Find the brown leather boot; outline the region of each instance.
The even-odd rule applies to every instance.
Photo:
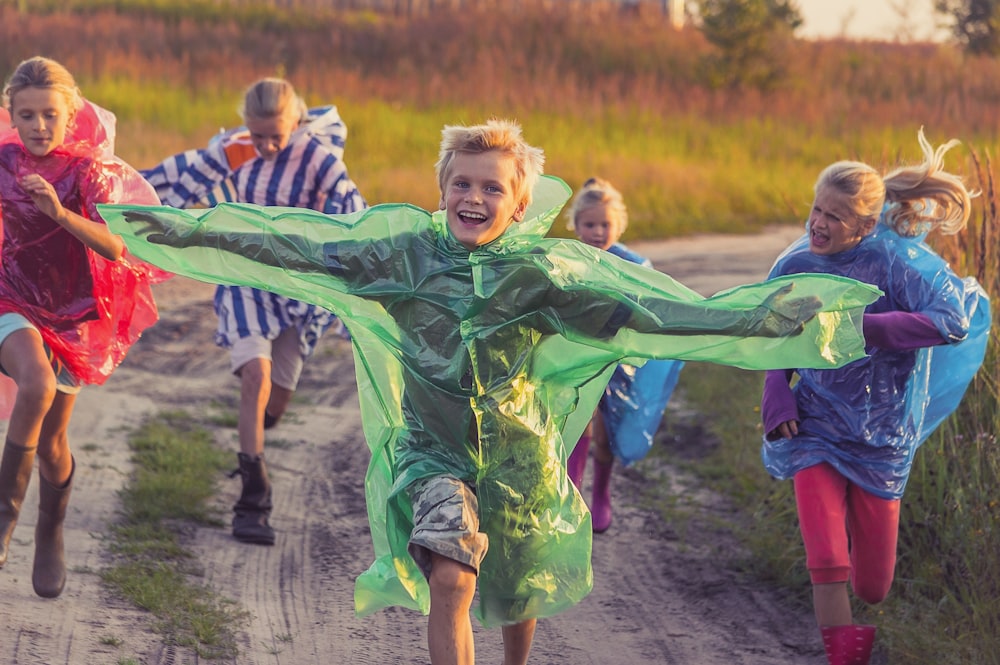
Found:
[[[7,440],[0,465],[0,569],[5,564],[8,556],[10,542],[31,477],[36,449],[25,447]]]
[[[232,533],[235,539],[242,542],[265,545],[273,545],[275,541],[275,533],[268,521],[272,507],[272,490],[263,456],[253,458],[243,453],[238,453],[239,465],[239,472],[242,482],[241,496],[233,508]]]
[[[66,576],[66,568],[64,552],[63,526],[75,471],[75,458],[72,462],[71,474],[62,488],[55,487],[40,475],[39,504],[39,512],[35,535],[35,552],[32,576],[33,587],[36,594],[46,598],[54,598],[60,595],[64,587]]]

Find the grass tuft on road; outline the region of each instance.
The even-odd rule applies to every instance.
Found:
[[[153,629],[162,634],[165,644],[192,648],[201,659],[235,658],[238,654],[236,633],[248,620],[247,613],[197,580],[201,573],[192,554],[185,546],[186,537],[196,526],[221,524],[218,508],[211,503],[216,481],[227,466],[228,456],[213,445],[210,434],[197,426],[186,413],[174,412],[161,414],[149,420],[129,438],[134,472],[121,492],[122,506],[121,515],[111,529],[109,550],[114,563],[101,573],[102,581],[113,591],[154,616]]]

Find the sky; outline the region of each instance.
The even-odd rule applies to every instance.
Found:
[[[905,41],[934,39],[939,40],[947,36],[947,32],[935,27],[942,17],[933,11],[933,0],[796,0],[805,24],[795,33],[802,38],[825,38],[843,36],[858,39],[876,39],[893,40],[898,37]],[[905,7],[904,14],[893,7]]]

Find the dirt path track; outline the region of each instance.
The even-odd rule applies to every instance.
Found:
[[[240,665],[426,663],[426,618],[397,608],[359,620],[352,615],[353,581],[372,558],[362,488],[368,453],[362,438],[349,344],[340,340],[325,339],[307,367],[288,418],[269,434],[268,455],[275,491],[274,525],[279,535],[276,547],[245,546],[232,540],[227,528],[202,528],[192,538],[207,583],[251,612],[251,625],[241,636]],[[810,616],[788,612],[782,597],[719,565],[736,547],[715,522],[728,519],[729,507],[671,467],[649,461],[627,470],[617,469],[614,483],[615,521],[609,533],[594,538],[595,591],[579,605],[554,618],[539,622],[532,664],[593,664],[764,665],[798,663],[819,665],[824,659]],[[31,591],[30,572],[37,499],[37,476],[33,481],[7,566],[0,572],[0,663],[24,665],[112,665],[127,661],[161,665],[201,662],[190,650],[163,646],[150,628],[148,616],[107,595],[95,574],[104,564],[101,538],[116,510],[117,494],[128,472],[127,430],[161,409],[183,409],[191,413],[235,413],[238,385],[229,374],[226,354],[213,346],[212,287],[178,278],[156,288],[163,320],[143,338],[107,385],[82,392],[70,435],[80,468],[67,522],[67,554],[72,567],[64,596],[51,602],[37,598]],[[777,253],[798,231],[783,228],[758,238],[716,237],[632,245],[664,269],[703,294],[762,278]],[[653,483],[668,483],[682,502],[699,502],[703,516],[690,525],[671,525],[643,505],[642,494]],[[501,664],[500,632],[477,629],[477,662]],[[237,496],[239,480],[220,479],[219,504],[227,509]],[[236,452],[235,429],[219,426],[214,433],[221,446]]]

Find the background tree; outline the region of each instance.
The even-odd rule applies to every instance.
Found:
[[[707,40],[716,47],[717,53],[709,63],[713,77],[719,85],[748,86],[763,90],[771,89],[781,81],[786,72],[787,50],[796,29],[802,25],[803,19],[796,5],[790,0],[700,0],[699,5],[701,28]]]
[[[1000,56],[1000,0],[935,0],[934,6],[936,11],[950,18],[952,33],[969,53],[984,55]]]

